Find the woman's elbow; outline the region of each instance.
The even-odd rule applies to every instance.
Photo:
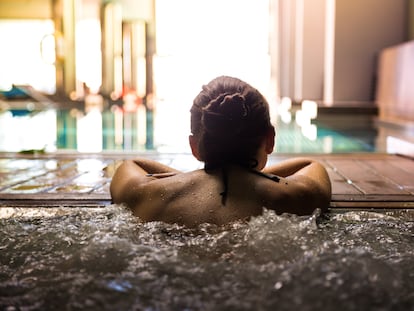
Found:
[[[303,207],[307,214],[311,214],[315,209],[319,209],[323,212],[327,211],[330,205],[331,199],[331,184],[329,178],[326,180],[312,180],[306,179],[302,185],[302,195],[301,202],[305,203]]]
[[[121,196],[119,187],[112,181],[110,185],[110,194],[112,202],[112,203],[117,204],[123,203],[122,200],[122,196]]]
[[[316,208],[320,208],[323,212],[327,211],[330,205],[332,193],[331,184],[329,178],[328,179],[321,182],[317,185],[314,195],[316,203]]]

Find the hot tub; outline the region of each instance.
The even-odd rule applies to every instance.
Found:
[[[350,211],[302,217],[287,214],[279,216],[270,211],[245,223],[238,222],[222,227],[207,224],[193,230],[159,222],[142,223],[123,207],[118,205],[110,205],[102,208],[34,207],[32,208],[0,208],[0,310],[248,310],[414,310],[414,210],[386,212]]]

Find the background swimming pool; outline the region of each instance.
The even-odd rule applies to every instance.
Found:
[[[116,105],[102,111],[98,109],[92,109],[85,111],[77,109],[57,110],[52,109],[48,110],[12,109],[0,111],[0,151],[45,150],[73,150],[89,152],[112,151],[116,150],[135,151],[155,150],[161,152],[186,153],[190,152],[187,141],[189,132],[189,113],[185,111],[175,111],[171,108],[167,108],[157,113],[148,112],[144,109],[127,112]],[[310,121],[306,127],[298,125],[294,118],[287,122],[274,114],[274,121],[277,133],[276,151],[280,153],[339,153],[362,152],[385,152],[385,148],[378,138],[378,131],[374,123],[374,115],[347,114],[321,115]]]

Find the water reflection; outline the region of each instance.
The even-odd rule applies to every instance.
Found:
[[[28,110],[19,110],[15,111],[11,110],[5,111],[0,111],[0,151],[17,151],[34,149],[41,150],[51,150],[55,148],[56,136],[56,111],[52,110],[41,111],[33,113]]]
[[[66,111],[59,111],[57,131],[57,139],[56,143],[58,149],[74,149],[81,152],[99,152],[103,150],[146,150],[147,144],[146,121],[147,117],[145,109],[138,109],[135,111],[124,112],[121,108],[115,106],[110,110],[100,111],[97,109],[93,109],[86,113],[78,110]]]

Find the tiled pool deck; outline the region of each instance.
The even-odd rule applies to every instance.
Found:
[[[190,170],[203,167],[190,154],[168,154],[146,153],[142,154],[110,153],[97,154],[61,153],[32,155],[28,154],[0,153],[0,207],[46,207],[59,206],[90,207],[105,206],[111,204],[109,185],[114,172],[117,166],[123,159],[136,157],[136,155],[149,157],[181,170]],[[414,208],[414,160],[396,155],[368,153],[356,154],[310,155],[310,157],[317,159],[327,168],[331,179],[333,191],[331,203],[331,209],[401,209]],[[274,155],[270,156],[269,163],[274,163],[296,155]]]

